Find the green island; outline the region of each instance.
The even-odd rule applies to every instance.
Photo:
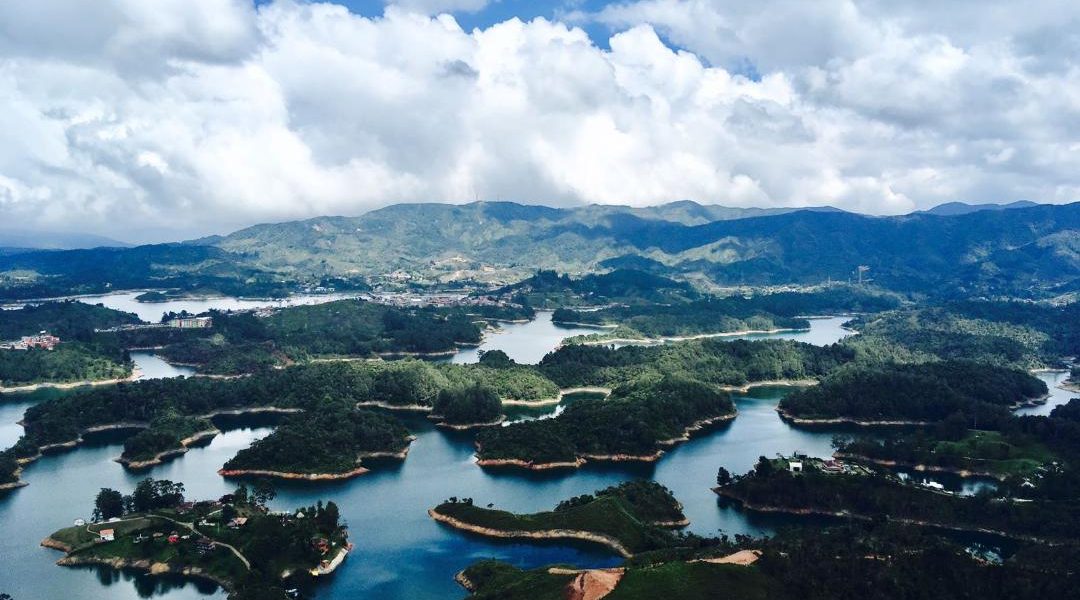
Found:
[[[222,476],[260,476],[286,479],[319,480],[344,479],[365,473],[369,470],[360,465],[363,458],[382,457],[405,458],[411,437],[407,429],[394,417],[368,410],[360,410],[325,401],[301,413],[286,417],[268,436],[256,441],[248,448],[241,450],[218,471]]]
[[[20,388],[37,386],[43,384],[74,384],[119,380],[132,376],[132,365],[125,349],[101,339],[95,333],[95,329],[127,325],[140,322],[135,315],[95,305],[74,301],[60,301],[27,305],[17,310],[0,310],[0,342],[6,346],[0,348],[0,388]],[[48,347],[23,347],[18,343],[25,337],[33,337],[41,335]]]
[[[459,429],[465,429],[500,424],[504,418],[502,414],[502,406],[499,396],[494,389],[477,384],[466,387],[454,387],[441,390],[435,400],[430,417],[438,421],[441,426]]]
[[[655,482],[638,480],[627,482],[561,502],[551,511],[525,515],[476,506],[471,498],[452,498],[428,511],[432,518],[451,527],[485,536],[509,538],[582,540],[602,545],[625,557],[641,552],[678,545],[684,539],[665,528],[685,526],[688,522],[682,512],[682,507],[667,488]]]
[[[689,433],[710,424],[735,418],[735,407],[728,394],[714,385],[677,375],[642,379],[615,387],[607,398],[582,400],[570,404],[555,418],[521,422],[483,431],[477,436],[478,462],[481,466],[508,466],[541,469],[579,466],[587,460],[628,461],[656,461],[662,454],[662,447],[686,440]]]
[[[1043,382],[1023,371],[968,361],[950,360],[919,364],[887,364],[883,365],[853,364],[836,369],[823,378],[819,385],[798,390],[782,399],[778,409],[785,418],[799,424],[847,422],[865,425],[915,424],[937,422],[957,413],[968,415],[973,421],[1004,418],[1010,408],[1044,398],[1048,389]]]
[[[160,353],[171,362],[197,365],[201,372],[217,374],[245,373],[320,358],[369,357],[386,354],[429,354],[452,353],[459,345],[475,345],[481,341],[481,330],[472,317],[461,311],[445,311],[434,308],[405,309],[354,299],[346,299],[312,305],[294,306],[273,310],[262,316],[247,312],[233,314],[211,311],[212,325],[202,333],[166,345]]]
[[[700,546],[644,552],[626,560],[622,566],[606,569],[581,569],[568,565],[553,565],[527,570],[496,560],[478,560],[455,577],[470,593],[470,600],[650,600],[658,598],[677,600],[825,600],[868,597],[890,600],[936,600],[942,598],[1008,598],[1030,600],[1052,597],[1072,597],[1078,578],[1074,564],[1080,557],[1080,546],[1053,546],[1025,543],[1004,561],[991,561],[973,553],[962,544],[912,528],[890,523],[861,522],[821,528],[784,530],[769,538],[712,539]]]
[[[653,274],[641,270],[620,268],[606,273],[590,274],[577,278],[551,270],[539,270],[531,276],[516,283],[487,292],[486,296],[526,303],[531,306],[554,308],[583,305],[600,305],[612,303],[683,303],[700,297],[701,293],[688,283]]]
[[[718,494],[736,501],[747,510],[870,520],[882,518],[901,523],[962,531],[989,533],[1031,541],[1059,543],[1080,537],[1080,507],[1073,502],[1062,502],[1045,499],[1020,501],[1010,498],[994,498],[987,495],[963,497],[909,484],[883,474],[847,469],[830,471],[817,461],[804,459],[767,459],[763,457],[753,470],[715,488]],[[792,463],[802,465],[794,473]]]
[[[713,297],[682,303],[616,305],[593,310],[557,309],[553,315],[555,322],[615,327],[610,331],[571,338],[568,343],[604,344],[619,341],[678,339],[689,337],[719,336],[739,333],[772,332],[783,330],[806,330],[810,325],[805,316],[869,311],[878,312],[896,308],[900,301],[893,295],[850,286],[834,286],[812,291],[764,293],[750,296]]]
[[[331,574],[351,550],[346,526],[341,523],[337,506],[332,502],[299,508],[288,512],[270,512],[265,505],[275,497],[274,489],[261,485],[250,491],[243,485],[220,499],[194,502],[185,501],[183,484],[148,478],[139,482],[129,496],[104,487],[95,499],[94,518],[89,524],[79,520],[74,526],[53,532],[40,544],[66,553],[56,564],[64,566],[100,565],[116,569],[133,568],[156,574],[170,573],[213,581],[228,590],[230,600],[269,600],[289,598],[285,588],[307,587],[314,578]]]
[[[1013,431],[968,430],[966,420],[947,419],[936,431],[921,431],[883,438],[864,436],[838,441],[836,457],[891,466],[909,467],[922,471],[952,472],[962,476],[980,475],[1001,479],[1030,476],[1058,457],[1050,448],[1032,436]]]
[[[188,447],[198,442],[211,438],[217,434],[218,430],[209,419],[189,416],[183,416],[173,413],[166,413],[153,419],[146,428],[125,439],[123,451],[117,461],[131,469],[143,468],[159,464],[166,458],[184,453]]]

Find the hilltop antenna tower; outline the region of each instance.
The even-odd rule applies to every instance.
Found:
[[[870,270],[870,267],[866,265],[860,265],[856,268],[858,279],[858,283],[860,286],[864,283],[863,275]]]

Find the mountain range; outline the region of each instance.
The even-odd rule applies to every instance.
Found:
[[[110,283],[112,287],[174,285],[185,277],[201,276],[205,283],[268,281],[312,283],[335,277],[367,282],[424,283],[473,282],[500,284],[520,280],[540,269],[579,274],[612,268],[631,268],[679,278],[705,280],[721,285],[740,284],[814,283],[849,279],[860,264],[869,268],[864,275],[882,286],[902,291],[936,293],[1042,295],[1075,289],[1080,278],[1080,205],[1009,205],[963,211],[954,206],[894,217],[866,216],[826,207],[811,209],[739,209],[679,202],[648,208],[605,206],[558,208],[501,202],[478,202],[464,205],[406,204],[389,206],[358,217],[326,217],[249,227],[231,234],[186,242],[130,248],[21,253],[0,257],[0,294],[23,295],[10,273],[28,273],[32,281],[76,287]]]

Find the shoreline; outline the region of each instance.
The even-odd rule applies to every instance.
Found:
[[[953,474],[963,478],[978,477],[992,478],[1001,481],[1007,480],[1007,475],[975,470],[914,463],[885,459],[880,459],[858,454],[836,452],[833,456],[838,459],[869,463],[887,467],[905,468],[920,472],[936,472]]]
[[[893,426],[926,426],[935,424],[931,421],[897,420],[866,420],[847,417],[821,418],[811,418],[797,417],[792,415],[778,406],[776,410],[784,421],[788,422],[794,425],[854,425],[862,427]]]
[[[795,508],[753,504],[734,494],[722,488],[713,488],[714,493],[718,495],[739,503],[745,510],[757,512],[786,514],[804,516],[822,516],[856,520],[861,521],[874,521],[876,516],[848,511],[832,511],[814,508]],[[1012,533],[1005,531],[973,526],[954,525],[942,523],[909,518],[889,516],[888,521],[901,524],[942,529],[953,531],[985,534],[998,536],[1006,538],[1050,545],[1060,545],[1066,542],[1052,540],[1026,534]]]
[[[159,452],[149,459],[141,460],[135,460],[127,459],[122,456],[113,460],[121,464],[126,468],[133,470],[140,470],[165,463],[164,459],[182,455],[189,451],[191,446],[200,441],[207,439],[212,438],[222,432],[215,428],[200,431],[180,440],[180,447],[166,450]]]
[[[435,421],[436,427],[458,431],[463,431],[498,426],[505,422],[507,419],[506,415],[501,415],[493,421],[485,422],[461,424],[449,423],[445,421],[442,415],[429,414],[427,418]]]
[[[476,465],[482,467],[514,467],[537,471],[565,468],[579,468],[590,460],[600,462],[641,462],[648,463],[657,462],[665,453],[665,449],[661,448],[649,454],[643,455],[617,454],[592,454],[586,453],[578,455],[571,461],[536,462],[519,458],[481,458],[482,447],[477,443]],[[690,440],[693,434],[712,425],[733,420],[737,417],[738,413],[737,409],[731,413],[698,420],[685,427],[681,435],[673,438],[656,441],[657,445],[669,448]]]
[[[135,569],[151,575],[159,575],[170,574],[208,581],[213,583],[228,591],[233,590],[232,583],[209,573],[198,567],[177,567],[167,563],[155,562],[148,559],[132,560],[134,559],[93,557],[68,554],[56,561],[56,565],[69,567],[92,566],[106,566],[116,570],[127,569]],[[41,542],[41,546],[67,552],[61,548],[65,545],[49,538]],[[57,545],[48,545],[49,541],[55,542]]]
[[[59,389],[63,390],[91,386],[111,385],[139,380],[143,375],[142,370],[137,367],[133,367],[131,374],[123,378],[117,378],[97,380],[82,380],[74,382],[43,382],[18,386],[0,387],[0,394],[7,393],[20,393],[31,392],[43,389]]]
[[[504,406],[513,406],[533,408],[538,408],[560,404],[564,398],[568,395],[580,393],[593,393],[609,395],[613,392],[611,388],[596,386],[584,386],[578,387],[560,389],[557,396],[535,400],[528,400],[506,399],[501,401]]]
[[[716,386],[725,391],[745,393],[754,388],[761,387],[811,387],[819,384],[819,381],[815,379],[778,379],[776,380],[766,380],[749,382],[740,386],[732,385],[722,385]]]
[[[433,406],[415,404],[405,405],[399,405],[391,404],[381,401],[362,401],[355,404],[356,408],[372,407],[393,410],[416,412],[432,412]]]
[[[719,337],[731,337],[749,335],[772,335],[782,333],[792,333],[809,332],[810,328],[775,328],[766,330],[741,330],[730,332],[720,332],[686,335],[637,338],[616,338],[585,340],[573,342],[582,345],[602,345],[613,344],[636,345],[659,345],[669,343]]]
[[[618,540],[608,535],[579,530],[555,529],[536,531],[514,530],[500,530],[471,524],[443,514],[433,508],[428,510],[428,515],[434,520],[454,528],[489,537],[513,539],[532,539],[553,540],[564,539],[591,542],[604,545],[626,559],[634,555]]]
[[[391,458],[403,460],[407,457],[409,450],[409,444],[417,438],[411,435],[406,438],[407,444],[403,450],[397,451],[378,451],[362,452],[357,455],[356,462],[356,467],[348,471],[336,473],[305,473],[285,471],[279,471],[271,469],[227,469],[223,467],[217,471],[218,475],[224,477],[249,477],[253,476],[268,477],[279,479],[306,481],[329,481],[350,479],[367,473],[371,470],[361,465],[361,461],[366,458]]]

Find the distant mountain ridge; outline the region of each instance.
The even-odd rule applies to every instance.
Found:
[[[993,294],[1036,294],[1050,288],[1072,289],[1080,282],[1080,205],[1039,205],[945,215],[923,212],[891,217],[873,217],[829,209],[737,209],[682,202],[642,209],[614,206],[559,208],[501,202],[461,204],[397,204],[356,217],[326,217],[249,227],[228,235],[169,245],[109,251],[106,263],[134,270],[131,277],[176,282],[195,274],[216,281],[283,281],[310,282],[342,277],[373,282],[424,284],[468,281],[499,285],[519,281],[542,269],[579,275],[609,269],[632,269],[680,279],[705,279],[721,285],[742,284],[810,283],[848,279],[859,265],[870,267],[864,276],[895,290],[932,293]],[[65,252],[0,255],[0,273],[21,268],[49,275],[48,281],[63,281],[77,265],[83,269],[79,281],[88,286],[93,279],[117,275],[90,271],[102,250],[69,255]]]
[[[980,204],[970,204],[962,202],[950,202],[941,204],[922,212],[940,216],[953,216],[988,210],[1006,210],[1039,206],[1039,204],[1029,201],[1023,200],[1005,204],[988,203]]]
[[[132,247],[130,244],[106,237],[91,234],[66,232],[23,230],[8,228],[1,228],[0,233],[0,247],[10,250],[46,249],[65,250],[104,247]]]

